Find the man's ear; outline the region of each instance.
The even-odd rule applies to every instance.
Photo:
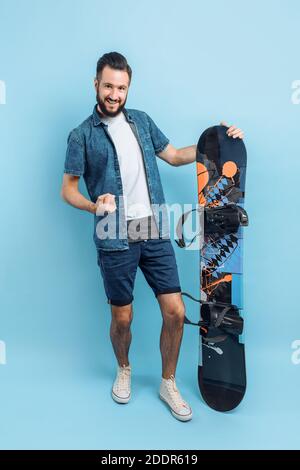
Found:
[[[100,81],[96,78],[94,78],[94,85],[96,92],[98,90],[99,82]]]

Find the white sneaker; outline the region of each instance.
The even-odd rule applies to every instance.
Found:
[[[128,366],[121,366],[123,367],[118,366],[116,379],[113,385],[112,392],[112,398],[118,403],[124,404],[129,402],[131,395],[131,369],[130,365]]]
[[[160,391],[159,395],[161,399],[169,405],[172,415],[177,419],[181,421],[188,421],[192,419],[192,411],[190,407],[183,399],[180,394],[179,390],[177,389],[174,376],[172,375],[170,379],[166,379],[162,378],[162,381],[160,387]]]

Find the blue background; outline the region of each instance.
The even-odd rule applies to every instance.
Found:
[[[0,447],[4,449],[64,448],[75,449],[180,449],[299,448],[299,365],[293,364],[291,342],[300,338],[298,297],[299,227],[298,177],[300,168],[299,120],[300,106],[292,103],[292,83],[299,78],[299,33],[300,5],[297,0],[233,1],[147,1],[45,0],[0,0],[0,79],[6,84],[6,104],[0,104],[1,198],[1,254],[0,339],[6,343],[7,365],[0,365]],[[195,418],[189,423],[176,422],[157,397],[161,369],[159,343],[161,317],[157,302],[140,273],[136,282],[131,360],[133,371],[133,398],[129,406],[117,406],[109,396],[115,372],[115,361],[109,338],[110,311],[106,302],[92,238],[93,220],[91,215],[72,208],[59,199],[67,134],[91,113],[94,102],[93,80],[96,61],[102,54],[114,50],[124,53],[133,69],[133,79],[126,106],[146,111],[177,147],[195,144],[204,129],[223,120],[245,129],[248,161],[246,208],[251,221],[245,235],[245,301],[248,390],[241,407],[228,414],[216,413],[201,402],[197,387],[198,332],[196,328],[186,327],[177,373],[177,382],[183,395],[193,408]],[[196,194],[195,165],[175,168],[158,161],[167,202],[194,203]],[[182,288],[198,297],[198,253],[176,250]],[[198,317],[197,305],[186,301],[188,312],[193,319]]]

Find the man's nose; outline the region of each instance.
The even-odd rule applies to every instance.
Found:
[[[119,90],[115,89],[111,91],[110,95],[111,99],[116,100],[119,98],[118,91]]]

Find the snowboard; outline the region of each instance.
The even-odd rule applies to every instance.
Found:
[[[196,160],[198,195],[198,209],[200,220],[200,301],[186,293],[181,293],[200,303],[200,322],[192,323],[186,316],[185,323],[199,326],[200,339],[199,348],[198,382],[201,395],[208,406],[215,410],[225,412],[236,408],[243,399],[246,389],[246,376],[245,351],[243,337],[243,227],[248,225],[248,217],[244,208],[247,155],[243,140],[230,138],[226,132],[228,128],[224,126],[214,126],[204,131],[198,140]],[[177,227],[178,244],[181,248],[186,246],[182,228],[188,214],[183,215]]]

